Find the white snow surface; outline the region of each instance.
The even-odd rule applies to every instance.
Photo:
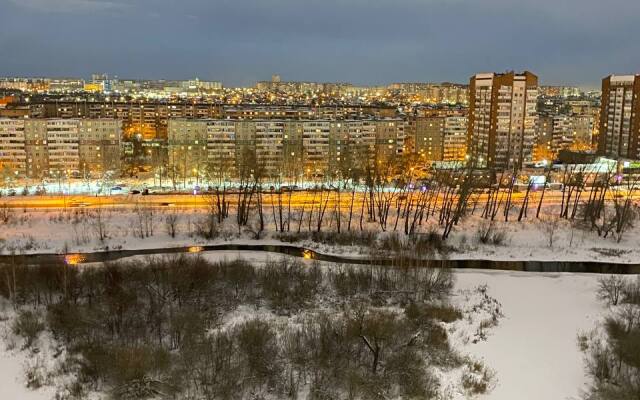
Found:
[[[0,399],[13,400],[51,400],[54,395],[54,389],[50,387],[42,388],[38,390],[30,390],[26,388],[24,366],[26,362],[26,355],[18,352],[9,351],[2,345],[0,349]]]
[[[53,386],[44,386],[36,390],[27,389],[26,370],[35,365],[42,365],[37,372],[43,372],[45,365],[53,363],[54,361],[45,338],[38,340],[37,344],[42,350],[38,355],[21,349],[22,340],[14,335],[11,331],[11,324],[15,317],[15,313],[5,299],[0,298],[0,347],[0,399],[5,400],[50,400],[54,398],[56,390]]]
[[[470,270],[458,270],[456,290],[470,289],[485,282],[488,286],[488,293],[501,303],[504,316],[497,327],[490,329],[487,340],[456,347],[461,351],[470,353],[496,371],[497,382],[492,392],[482,398],[494,400],[555,400],[578,399],[587,382],[584,372],[583,356],[577,345],[577,333],[593,330],[606,309],[596,298],[599,275],[567,273],[538,273]],[[463,328],[457,335],[458,341],[465,333]]]

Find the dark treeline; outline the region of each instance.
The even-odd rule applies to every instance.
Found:
[[[199,257],[178,256],[135,262],[123,262],[79,269],[63,265],[23,266],[13,264],[0,267],[0,294],[11,301],[18,313],[13,331],[24,337],[26,347],[32,346],[41,331],[46,328],[68,350],[69,356],[61,369],[78,377],[69,390],[71,398],[83,398],[88,391],[106,391],[115,399],[165,398],[170,399],[258,399],[279,398],[340,399],[435,398],[439,382],[431,371],[433,367],[454,367],[466,362],[449,347],[446,330],[442,324],[461,318],[460,312],[446,304],[453,285],[452,273],[447,269],[417,268],[400,261],[396,267],[335,267],[325,269],[316,264],[302,264],[285,258],[257,267],[243,261],[210,263]],[[468,390],[483,391],[487,387],[480,383],[467,386]]]

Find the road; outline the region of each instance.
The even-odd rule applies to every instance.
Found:
[[[120,194],[107,196],[75,195],[17,196],[0,197],[0,207],[6,206],[12,208],[37,209],[92,208],[98,207],[121,208],[134,208],[139,205],[159,207],[204,208],[211,206],[212,197],[208,195],[174,194],[130,195]],[[306,191],[292,192],[291,199],[291,208],[310,207],[311,203],[320,204],[320,194]],[[562,195],[560,191],[553,191],[547,190],[545,194],[544,205],[559,205],[562,201]],[[347,211],[351,205],[351,192],[342,192],[340,196],[340,208]],[[263,193],[263,203],[265,207],[278,203],[278,194]],[[524,197],[524,192],[514,192],[512,200],[513,204],[521,204]],[[332,210],[338,201],[336,193],[332,192],[326,208]],[[530,207],[536,207],[541,191],[531,193],[530,200]],[[486,200],[487,194],[474,194],[469,201],[473,201],[477,198],[480,207]],[[238,193],[231,193],[226,198],[233,208],[238,202]],[[363,192],[357,192],[354,201],[354,209],[359,209],[362,201]],[[283,207],[288,207],[289,201],[289,192],[282,194]],[[640,201],[640,193],[633,193],[633,200]],[[609,199],[613,199],[615,193],[609,192]],[[588,193],[583,193],[582,199],[587,200]],[[326,200],[326,191],[322,203]],[[252,200],[255,204],[255,195]],[[416,194],[413,199],[418,199]],[[443,201],[441,195],[439,201]]]

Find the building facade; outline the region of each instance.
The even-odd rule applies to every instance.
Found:
[[[22,175],[26,174],[26,156],[25,143],[24,120],[4,118],[0,120],[0,172],[4,171],[8,173],[13,173],[16,175]]]
[[[553,123],[553,128],[551,142],[551,148],[555,156],[562,150],[569,149],[583,151],[591,149],[591,144],[594,120],[593,116],[587,115],[557,115],[552,117]]]
[[[502,74],[490,73],[478,74],[470,78],[470,102],[468,132],[468,145],[471,161],[475,166],[502,169],[509,169],[520,168],[524,163],[531,162],[534,142],[537,116],[536,106],[538,94],[538,80],[537,76],[529,72],[518,74],[511,72]]]
[[[15,171],[17,175],[35,178],[69,176],[98,176],[107,171],[119,171],[120,167],[122,130],[120,121],[115,120],[41,119],[0,119],[0,164]]]
[[[443,138],[445,122],[445,118],[438,116],[428,116],[424,117],[419,116],[409,119],[407,130],[413,144],[412,152],[416,153],[421,161],[441,161],[443,158]]]
[[[467,153],[467,140],[468,118],[460,116],[444,117],[442,161],[465,161]]]
[[[598,139],[598,154],[615,158],[627,158],[636,159],[640,158],[640,110],[640,75],[625,75],[621,76],[611,75],[602,80],[602,91],[599,134]]]
[[[224,170],[227,178],[241,176],[258,176],[270,179],[294,178],[307,179],[337,177],[358,169],[364,170],[375,165],[395,158],[404,152],[404,123],[403,119],[351,120],[315,119],[311,120],[283,120],[173,119],[169,121],[168,137],[169,169],[179,174],[183,181],[194,181],[208,170],[213,172]]]

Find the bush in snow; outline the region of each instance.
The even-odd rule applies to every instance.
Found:
[[[478,228],[476,234],[476,239],[478,243],[486,244],[501,245],[504,243],[507,238],[507,234],[505,230],[497,231],[495,230],[495,226],[493,221],[488,223],[486,222],[482,223]]]
[[[24,348],[30,348],[40,333],[44,330],[45,326],[40,315],[32,311],[26,310],[19,312],[17,317],[14,322],[12,328],[13,333],[23,337],[25,341]]]
[[[636,306],[625,306],[607,318],[604,324],[604,336],[591,341],[588,345],[586,351],[586,371],[592,382],[587,399],[592,400],[612,400],[640,398],[640,343],[640,308]]]
[[[621,279],[610,277],[601,280],[601,290],[605,291],[601,297],[614,307],[601,325],[600,329],[593,332],[589,335],[585,334],[579,336],[579,345],[585,353],[586,372],[591,381],[590,387],[586,397],[589,400],[606,400],[633,399],[640,398],[640,305],[631,302],[615,306],[619,302],[635,299],[636,284],[630,284]]]
[[[609,276],[600,278],[598,281],[598,289],[597,294],[600,299],[614,306],[618,304],[623,294],[626,290],[627,284],[626,278],[620,275],[609,275]]]
[[[32,341],[45,326],[66,351],[66,361],[59,366],[59,373],[73,375],[74,380],[60,396],[81,398],[91,391],[107,392],[115,399],[171,398],[340,398],[347,396],[354,399],[395,398],[427,399],[436,397],[438,382],[432,370],[460,367],[461,361],[449,345],[447,324],[460,318],[459,311],[446,305],[453,279],[448,269],[416,267],[409,263],[383,267],[374,266],[326,269],[285,258],[258,267],[243,261],[211,263],[199,257],[177,256],[130,262],[122,262],[82,269],[59,265],[44,265],[39,268],[14,268],[0,265],[0,276],[16,276],[5,285],[0,285],[0,295],[12,300],[16,308],[30,307],[47,314],[44,320],[37,312],[25,311],[18,316],[14,331]],[[32,372],[34,383],[38,375],[35,368]]]

